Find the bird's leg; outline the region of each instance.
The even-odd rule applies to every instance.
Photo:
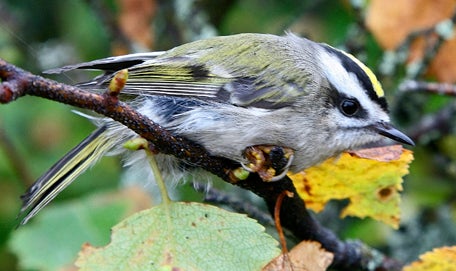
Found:
[[[268,182],[275,181],[282,179],[287,173],[290,166],[293,160],[294,154],[293,150],[289,148],[285,147],[276,146],[268,145],[257,145],[246,148],[244,152],[245,158],[250,162],[246,165],[242,164],[244,169],[250,172],[254,172],[258,173],[263,180]]]

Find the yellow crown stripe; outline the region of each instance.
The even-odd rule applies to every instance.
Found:
[[[348,53],[344,52],[344,54],[345,54],[357,64],[366,74],[371,82],[376,93],[378,97],[382,97],[384,96],[384,92],[382,87],[380,83],[375,75],[372,71],[371,69],[370,69],[354,56]]]

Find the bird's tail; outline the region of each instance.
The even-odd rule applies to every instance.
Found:
[[[115,140],[110,140],[106,132],[107,126],[102,126],[96,130],[70,151],[56,163],[31,186],[21,198],[23,203],[19,216],[21,220],[20,225],[24,225],[63,190],[70,184],[82,173],[92,165],[116,144]]]

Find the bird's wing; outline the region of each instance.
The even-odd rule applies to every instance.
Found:
[[[269,54],[264,50],[268,50],[267,46],[256,40],[249,41],[251,44],[236,44],[224,42],[218,42],[214,38],[215,42],[195,49],[195,42],[190,50],[186,50],[185,45],[163,53],[157,53],[135,54],[117,57],[113,57],[65,67],[51,71],[54,72],[61,72],[73,69],[99,69],[106,72],[90,81],[78,86],[89,89],[105,89],[116,72],[121,69],[128,68],[128,79],[122,93],[135,96],[167,95],[185,97],[229,103],[239,106],[252,106],[264,108],[280,108],[293,103],[294,99],[304,94],[310,78],[305,71],[290,73],[291,68],[287,71],[277,62],[284,61],[277,57],[278,53]],[[230,47],[221,49],[228,43]]]
[[[101,59],[94,60],[89,62],[85,62],[44,71],[44,73],[49,74],[58,74],[69,71],[77,69],[84,69],[103,70],[107,72],[113,72],[136,65],[148,60],[153,59],[165,52],[148,52],[146,53],[139,53],[131,54],[120,56],[114,56]]]

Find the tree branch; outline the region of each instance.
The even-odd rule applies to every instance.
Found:
[[[443,83],[431,82],[411,80],[406,80],[399,85],[398,89],[402,92],[421,92],[426,93],[443,95],[450,96],[456,96],[456,85],[447,83]]]
[[[313,240],[321,243],[323,248],[334,254],[333,267],[342,270],[362,269],[367,270],[400,270],[402,264],[382,256],[377,251],[357,242],[342,242],[334,233],[323,227],[307,210],[303,201],[298,195],[291,181],[288,177],[276,182],[265,182],[256,174],[250,174],[248,179],[241,181],[236,180],[231,173],[234,169],[239,168],[239,164],[228,159],[212,156],[201,146],[184,138],[173,135],[160,126],[122,102],[118,101],[117,97],[106,94],[101,95],[89,92],[29,73],[10,64],[0,58],[0,103],[8,103],[26,95],[36,96],[87,109],[111,118],[123,124],[151,143],[157,151],[177,157],[202,168],[220,177],[225,181],[251,191],[264,199],[272,214],[278,196],[285,190],[292,192],[294,196],[283,200],[280,220],[283,226],[292,232],[299,240]]]

